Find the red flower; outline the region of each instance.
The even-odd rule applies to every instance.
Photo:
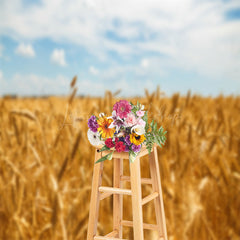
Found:
[[[115,147],[117,152],[123,152],[125,150],[125,146],[123,142],[121,141],[117,142],[116,141]]]
[[[114,146],[114,142],[113,144],[112,138],[108,138],[105,142],[105,145],[109,148],[115,147]]]

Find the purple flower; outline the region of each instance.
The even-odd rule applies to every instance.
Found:
[[[141,148],[141,145],[137,145],[133,144],[132,146],[132,150],[135,152],[139,152]]]
[[[97,130],[99,126],[96,119],[96,116],[92,115],[89,119],[88,122],[88,126],[92,132],[97,132]]]
[[[128,135],[125,137],[125,141],[126,145],[130,146],[132,144],[130,140],[130,135]]]
[[[123,121],[120,119],[114,119],[114,125],[120,127],[123,125]]]
[[[129,152],[129,146],[125,145],[125,149],[124,152]]]
[[[118,116],[117,115],[115,109],[112,113],[112,117],[114,121],[114,123],[113,124],[118,127],[121,127],[124,123],[122,119]]]

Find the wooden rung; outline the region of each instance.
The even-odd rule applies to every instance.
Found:
[[[143,223],[143,227],[144,229],[153,230],[158,230],[158,226],[154,224],[151,224]],[[121,223],[122,226],[133,227],[133,221],[122,220]]]
[[[102,200],[112,195],[113,194],[108,192],[104,192],[100,194],[100,198],[98,199]]]
[[[144,184],[152,184],[152,182],[151,178],[141,178],[141,183]],[[122,181],[126,181],[130,182],[130,176],[121,176],[120,179]]]
[[[142,199],[142,205],[143,205],[156,198],[157,196],[158,198],[159,193],[157,192],[153,192],[153,193]]]
[[[117,188],[109,187],[99,187],[99,191],[101,192],[115,194],[122,194],[131,195],[132,193],[132,191],[128,189]]]
[[[105,237],[115,237],[118,233],[118,231],[116,230],[113,231],[104,236]]]
[[[128,239],[116,238],[110,237],[100,236],[96,236],[95,235],[94,240],[126,240]]]

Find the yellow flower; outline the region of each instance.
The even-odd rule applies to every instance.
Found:
[[[98,126],[99,124],[98,130],[101,135],[102,138],[112,138],[115,131],[115,129],[113,128],[109,128],[110,124],[114,121],[112,119],[108,119],[104,116],[100,118],[97,120]]]
[[[133,133],[131,134],[130,135],[130,139],[131,143],[136,144],[134,145],[139,145],[144,142],[145,138],[146,139],[144,135],[145,134],[139,135],[135,134],[137,133]]]

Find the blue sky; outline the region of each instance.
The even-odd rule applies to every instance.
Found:
[[[69,94],[69,83],[74,75],[78,75],[78,93],[85,95],[103,95],[106,89],[114,91],[121,89],[122,96],[128,96],[143,95],[145,87],[150,91],[154,91],[158,85],[168,95],[178,92],[185,95],[188,90],[206,96],[216,96],[221,93],[227,95],[240,95],[240,0],[219,1],[170,0],[162,1],[148,0],[118,0],[92,0],[70,1],[64,0],[40,0],[36,1],[26,0],[1,0],[0,5],[0,95],[9,94],[26,95]]]

